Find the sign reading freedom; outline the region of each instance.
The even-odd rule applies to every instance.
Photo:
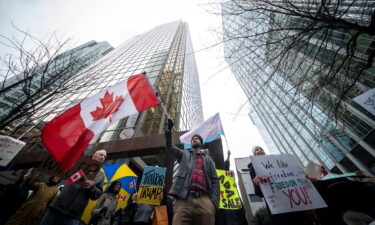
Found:
[[[277,214],[282,213],[299,211],[327,207],[327,206],[323,199],[309,180],[305,178],[304,168],[299,162],[295,155],[282,154],[284,155],[273,155],[251,156],[251,161],[255,170],[256,174],[262,178],[262,182],[260,186],[266,201],[270,209],[272,214]]]
[[[154,205],[160,205],[160,201],[159,196],[163,191],[164,182],[165,178],[166,168],[162,167],[158,167],[146,166],[143,173],[140,186],[138,192],[138,198],[137,203],[140,203]]]
[[[236,210],[242,208],[242,204],[236,187],[233,185],[235,184],[234,175],[232,171],[218,170],[217,168],[216,172],[220,183],[220,199],[219,208],[223,209],[232,210]]]

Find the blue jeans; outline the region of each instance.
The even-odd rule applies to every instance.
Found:
[[[78,219],[74,217],[64,214],[59,211],[54,209],[48,208],[48,209],[42,218],[40,224],[38,225],[81,225],[81,221]]]

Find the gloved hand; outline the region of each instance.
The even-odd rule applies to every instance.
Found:
[[[172,119],[168,119],[167,122],[167,128],[170,132],[171,131],[174,125],[174,123]]]

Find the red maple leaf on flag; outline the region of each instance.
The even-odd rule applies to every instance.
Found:
[[[120,105],[124,102],[124,98],[121,94],[121,96],[116,96],[114,100],[113,99],[113,93],[110,94],[108,91],[106,91],[104,97],[99,99],[102,105],[102,108],[98,107],[96,107],[96,110],[90,113],[92,116],[94,121],[99,120],[103,118],[108,118],[108,116],[111,122],[112,120],[112,114],[116,113],[119,109]]]
[[[135,185],[135,180],[133,180],[133,181],[129,183],[129,188],[132,189]]]

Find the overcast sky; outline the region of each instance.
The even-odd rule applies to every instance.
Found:
[[[59,37],[64,38],[72,37],[75,43],[79,45],[91,40],[102,41],[108,41],[114,48],[131,37],[149,30],[158,25],[181,19],[189,24],[193,45],[195,50],[203,49],[218,41],[219,36],[209,30],[221,28],[221,17],[208,12],[213,10],[214,5],[207,6],[205,1],[191,0],[138,0],[134,1],[120,0],[0,0],[0,34],[10,36],[15,32],[11,27],[11,22],[23,30],[28,30],[33,35],[39,38],[47,37],[56,31]],[[196,52],[196,59],[199,73],[204,115],[205,120],[219,111],[233,159],[237,157],[248,157],[253,145],[265,145],[248,115],[249,107],[247,103],[234,121],[235,116],[246,101],[246,97],[224,60],[222,46]],[[223,140],[224,148],[226,152],[225,140]],[[234,169],[233,161],[230,169]],[[4,53],[3,49],[0,54]]]

